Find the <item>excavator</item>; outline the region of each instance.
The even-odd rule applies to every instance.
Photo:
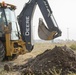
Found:
[[[39,20],[38,33],[38,34],[40,38],[40,39],[45,40],[52,40],[62,35],[60,34],[62,33],[58,26],[54,17],[52,13],[52,11],[47,0],[29,0],[25,5],[22,10],[20,14],[19,14],[17,18],[16,18],[15,14],[16,6],[11,4],[6,3],[4,2],[0,3],[0,61],[1,61],[5,58],[7,57],[8,59],[12,59],[18,55],[26,53],[32,51],[34,47],[33,40],[32,35],[33,37],[32,26],[33,26],[32,24],[32,20],[35,9],[37,5],[38,5],[41,12],[44,18],[47,25],[47,27],[44,23],[41,17]]]

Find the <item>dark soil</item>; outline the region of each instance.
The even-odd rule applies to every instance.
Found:
[[[76,54],[74,54],[74,52],[69,48],[65,46],[63,47],[57,47],[57,46],[51,50],[47,50],[43,53],[37,56],[37,57],[30,61],[26,64],[19,66],[17,66],[17,65],[13,67],[14,69],[19,71],[25,75],[27,75],[27,73],[31,73],[33,75],[33,74],[38,75],[56,75],[55,72],[58,73],[60,73],[60,75],[68,75],[66,74],[70,72],[69,71],[76,73]]]

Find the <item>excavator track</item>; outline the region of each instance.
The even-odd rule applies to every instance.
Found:
[[[0,61],[2,61],[4,59],[5,55],[5,49],[2,42],[0,40]]]

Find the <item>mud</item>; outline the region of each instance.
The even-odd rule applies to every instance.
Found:
[[[58,47],[56,45],[56,47],[51,50],[51,49],[46,50],[45,52],[37,56],[35,56],[37,57],[31,60],[27,63],[23,65],[17,66],[18,65],[13,66],[13,70],[18,71],[22,74],[25,75],[32,73],[30,74],[34,75],[32,74],[39,75],[57,75],[55,73],[59,74],[58,75],[60,74],[61,75],[66,75],[70,72],[72,72],[76,73],[76,55],[73,51],[73,50],[67,47],[68,46]]]

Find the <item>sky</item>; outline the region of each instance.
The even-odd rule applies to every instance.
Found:
[[[76,40],[76,0],[48,0],[50,6],[53,12],[53,14],[58,25],[62,32],[62,36],[57,39],[63,39],[64,40],[68,39],[72,40]],[[37,5],[33,19],[33,27],[34,35],[34,39],[39,39],[37,31],[39,18],[43,18],[44,23],[45,22],[43,17],[38,7]],[[0,2],[5,1],[7,3],[13,4],[16,5],[17,8],[15,12],[16,12],[16,15],[19,15],[21,11],[25,4],[26,3],[30,0],[0,0]]]

